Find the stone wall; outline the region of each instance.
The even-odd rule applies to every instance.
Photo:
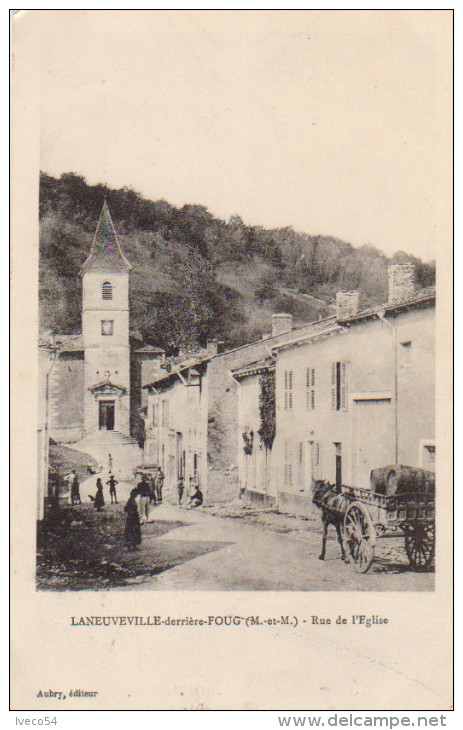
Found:
[[[50,373],[50,411],[49,415],[50,421],[50,435],[56,440],[67,442],[78,441],[82,434],[84,421],[83,414],[84,382],[84,362],[82,353],[63,353],[56,361]]]

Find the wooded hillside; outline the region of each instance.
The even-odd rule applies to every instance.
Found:
[[[379,303],[387,297],[387,265],[391,262],[411,261],[415,264],[417,287],[428,286],[435,281],[435,266],[400,251],[390,259],[371,245],[354,248],[351,244],[332,237],[295,232],[291,227],[272,229],[247,225],[237,214],[226,221],[216,218],[202,205],[186,205],[179,209],[163,200],[150,201],[128,188],[114,190],[102,184],[89,186],[84,178],[73,173],[65,173],[58,179],[42,172],[40,181],[40,287],[41,329],[73,334],[81,329],[81,283],[79,271],[89,251],[103,201],[106,197],[123,252],[134,267],[131,276],[131,327],[140,331],[146,340],[165,348],[193,347],[211,338],[223,339],[229,347],[243,344],[269,331],[271,313],[284,311],[292,313],[296,326],[328,314],[337,291],[359,289],[361,305]]]

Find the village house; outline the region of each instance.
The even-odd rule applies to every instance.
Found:
[[[338,293],[336,315],[305,328],[290,340],[270,347],[273,359],[235,370],[233,374],[240,384],[238,429],[239,457],[239,479],[243,495],[248,502],[275,504],[281,509],[307,515],[311,510],[311,490],[314,479],[327,479],[333,483],[369,487],[371,469],[397,463],[434,470],[435,449],[434,424],[435,419],[434,348],[435,288],[414,291],[413,267],[407,263],[389,267],[389,297],[384,305],[365,310],[358,309],[358,292]],[[259,405],[263,374],[275,371],[275,440],[269,453],[257,435],[261,425]],[[253,432],[252,447],[243,442],[242,434]]]
[[[271,335],[249,344],[220,353],[217,342],[212,341],[195,357],[191,357],[173,366],[170,371],[166,368],[150,383],[144,386],[148,393],[148,406],[142,411],[145,421],[145,437],[144,460],[146,464],[159,464],[166,475],[166,486],[172,489],[181,476],[188,487],[191,480],[199,484],[208,503],[225,502],[238,498],[239,492],[238,467],[239,449],[237,436],[238,428],[238,383],[231,370],[268,355],[271,347],[294,337],[291,314],[273,314]],[[306,331],[304,326],[296,332]]]
[[[276,429],[274,396],[275,380],[275,360],[272,356],[237,369],[233,371],[233,376],[239,384],[237,396],[238,400],[238,419],[237,440],[240,495],[244,501],[265,507],[275,505],[276,500],[271,491],[271,476],[274,466],[272,458],[274,453],[272,448],[274,440],[266,446],[264,439],[261,434],[262,430],[261,402],[267,388],[267,396],[272,405],[269,416],[273,421],[272,432]]]

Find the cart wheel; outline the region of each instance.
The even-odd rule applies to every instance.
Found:
[[[416,523],[412,525],[408,525],[405,535],[405,548],[411,568],[416,571],[426,571],[430,566],[434,557],[435,547],[435,528],[433,524]]]
[[[344,523],[344,544],[346,553],[350,563],[353,564],[355,571],[359,573],[364,573],[368,571],[373,561],[376,541],[376,532],[370,516],[364,506],[359,502],[355,502],[349,506],[345,516]]]

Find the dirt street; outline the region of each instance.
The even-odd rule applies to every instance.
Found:
[[[223,511],[229,517],[210,514],[206,511],[190,510],[167,503],[154,507],[147,523],[142,525],[142,549],[131,553],[125,548],[123,537],[125,517],[122,503],[106,506],[103,512],[97,513],[89,503],[75,509],[64,508],[61,523],[39,537],[38,566],[38,587],[47,590],[117,589],[122,590],[184,590],[389,591],[421,591],[434,590],[434,572],[416,573],[409,568],[403,547],[403,538],[384,538],[378,541],[375,561],[367,574],[359,575],[341,561],[339,545],[332,535],[328,541],[325,561],[320,561],[321,533],[319,520],[300,520],[276,513],[247,510]]]

